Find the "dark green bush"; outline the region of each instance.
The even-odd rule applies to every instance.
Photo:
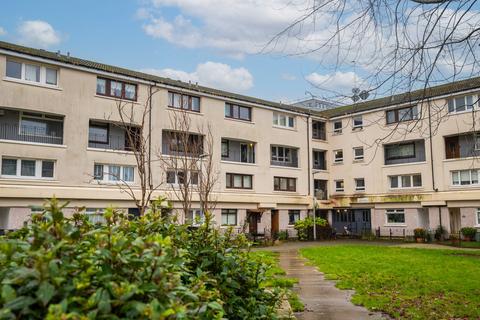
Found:
[[[296,221],[294,227],[297,231],[297,235],[298,239],[302,241],[307,240],[313,236],[313,230],[314,218],[312,217],[306,217],[305,219]],[[324,227],[328,225],[328,223],[325,219],[317,217],[316,216],[315,221],[316,226],[320,227]]]
[[[231,233],[220,234],[218,230],[206,225],[194,230],[168,222],[165,214],[170,208],[160,206],[161,199],[147,215],[131,221],[120,211],[108,208],[105,213],[106,225],[92,225],[83,213],[77,213],[70,219],[63,217],[62,208],[54,198],[48,205],[43,213],[33,216],[29,225],[0,239],[0,319],[118,319],[122,318],[149,319],[259,319],[274,318],[279,299],[277,290],[266,290],[259,285],[265,279],[266,265],[250,260],[244,237],[233,237]]]
[[[460,231],[464,237],[473,238],[474,238],[477,232],[477,229],[472,227],[462,227]]]

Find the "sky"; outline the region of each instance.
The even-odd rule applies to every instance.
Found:
[[[45,1],[21,0],[3,2],[0,14],[0,40],[64,53],[69,52],[73,56],[147,72],[213,87],[275,101],[290,102],[309,97],[309,92],[315,91],[308,79],[326,77],[317,61],[306,57],[290,57],[280,50],[263,52],[262,49],[274,34],[286,26],[298,15],[298,11],[286,9],[283,0],[275,1],[250,0],[246,1],[214,0],[124,0]],[[338,75],[337,83],[346,93],[352,90],[354,76],[347,71]]]

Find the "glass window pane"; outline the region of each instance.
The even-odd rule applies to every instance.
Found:
[[[192,97],[191,103],[191,107],[193,111],[195,111],[199,112],[200,110],[200,98],[196,97]]]
[[[287,179],[283,178],[281,178],[280,181],[280,190],[287,190]]]
[[[136,85],[130,84],[125,84],[125,98],[133,100],[136,98]]]
[[[94,167],[94,180],[103,180],[104,176],[104,166],[102,165],[95,164]]]
[[[35,176],[35,169],[36,161],[34,160],[21,160],[21,176]]]
[[[470,177],[470,170],[461,170],[460,173],[461,185],[469,185],[471,184]]]
[[[29,81],[40,82],[40,68],[39,66],[33,65],[25,64],[25,80]]]
[[[54,174],[54,162],[52,161],[42,161],[42,177],[47,178],[53,178]]]
[[[120,82],[114,81],[110,81],[110,94],[111,96],[120,97],[122,96],[122,83]]]
[[[407,187],[411,187],[411,176],[403,176],[401,177],[402,181],[402,186],[403,188]]]
[[[250,120],[250,108],[244,107],[240,107],[240,118],[244,120]]]
[[[274,125],[278,125],[279,124],[278,119],[278,115],[279,114],[275,113],[273,115],[273,123]]]
[[[97,78],[97,83],[96,90],[97,94],[100,94],[105,95],[106,93],[106,81],[105,79]]]
[[[182,108],[186,110],[192,109],[190,108],[191,102],[191,97],[186,95],[183,95],[182,98]]]
[[[280,115],[279,118],[279,125],[282,126],[286,126],[286,116],[284,115]]]
[[[22,64],[14,61],[7,60],[6,71],[6,76],[9,77],[13,78],[20,79],[22,78],[21,74]]]
[[[456,111],[458,112],[465,111],[466,108],[465,103],[465,97],[458,97],[460,98],[455,98]]]
[[[174,93],[173,102],[173,107],[176,108],[181,108],[181,95],[177,93]]]
[[[466,99],[467,107],[466,105],[467,110],[471,110],[473,107],[473,96],[467,96]]]
[[[243,176],[243,187],[246,188],[252,188],[252,176]]]
[[[391,111],[387,111],[386,116],[387,114],[387,123],[394,123],[395,121],[395,110],[389,110]]]
[[[450,113],[455,112],[454,100],[453,99],[449,99],[451,100],[448,100],[448,112]]]
[[[416,187],[421,187],[422,185],[422,180],[421,175],[413,175],[413,186]]]
[[[89,140],[90,142],[103,143],[107,144],[109,142],[108,131],[108,125],[96,124],[91,124],[89,127]]]
[[[472,184],[478,184],[478,171],[476,170],[471,170],[471,180]]]
[[[190,172],[190,183],[193,185],[198,185],[199,175],[199,173],[197,172]]]
[[[391,176],[390,179],[390,187],[393,188],[398,188],[398,176]]]
[[[46,83],[52,85],[57,85],[57,71],[56,69],[46,68]]]
[[[108,180],[113,181],[119,181],[121,176],[120,175],[120,166],[109,166],[109,175]]]
[[[166,179],[167,183],[174,184],[176,183],[176,178],[175,178],[176,176],[175,171],[167,171],[166,175]]]
[[[460,183],[460,174],[457,170],[456,172],[452,172],[452,181],[453,185],[459,185]]]
[[[16,175],[17,165],[17,160],[15,159],[2,159],[2,167],[1,174],[4,175]]]
[[[291,128],[295,127],[294,126],[294,118],[292,117],[288,117],[288,126]]]
[[[240,175],[233,175],[233,187],[236,188],[241,188],[242,186],[242,176]]]
[[[225,109],[224,107],[225,113],[225,117],[232,117],[231,106],[230,104],[225,104]]]
[[[127,167],[123,167],[123,180],[127,182],[133,182],[134,180],[134,168],[129,166]]]

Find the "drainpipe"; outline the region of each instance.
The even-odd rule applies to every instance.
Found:
[[[310,140],[310,117],[311,119],[310,113],[307,117],[307,147],[308,151],[307,155],[308,159],[308,194],[310,197],[311,193],[311,184],[310,180],[311,174],[311,162],[310,164],[311,159]]]
[[[430,164],[431,168],[432,184],[433,191],[437,192],[439,190],[436,188],[435,181],[434,170],[433,155],[433,151],[432,130],[431,111],[429,103],[428,106],[428,116],[429,130],[429,134],[430,154]]]
[[[151,164],[152,144],[152,139],[151,141],[152,133],[152,103],[153,95],[152,86],[150,83],[149,90],[149,127],[148,148],[148,164],[149,162],[148,171],[148,175],[149,188],[152,189],[153,187],[152,177],[151,168]],[[156,86],[156,84],[154,81],[154,85]]]

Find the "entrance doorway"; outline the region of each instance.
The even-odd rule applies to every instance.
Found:
[[[249,233],[253,235],[258,235],[258,225],[260,218],[260,213],[252,211],[247,211],[248,222],[249,226]]]
[[[271,210],[271,231],[272,235],[277,235],[279,232],[279,211],[277,210]]]
[[[337,234],[348,233],[355,235],[360,235],[363,233],[371,230],[371,214],[370,209],[334,209],[333,212],[332,223],[332,227],[336,230]]]
[[[460,212],[460,208],[449,208],[450,228],[450,232],[453,233],[458,233],[460,229],[461,223]]]

